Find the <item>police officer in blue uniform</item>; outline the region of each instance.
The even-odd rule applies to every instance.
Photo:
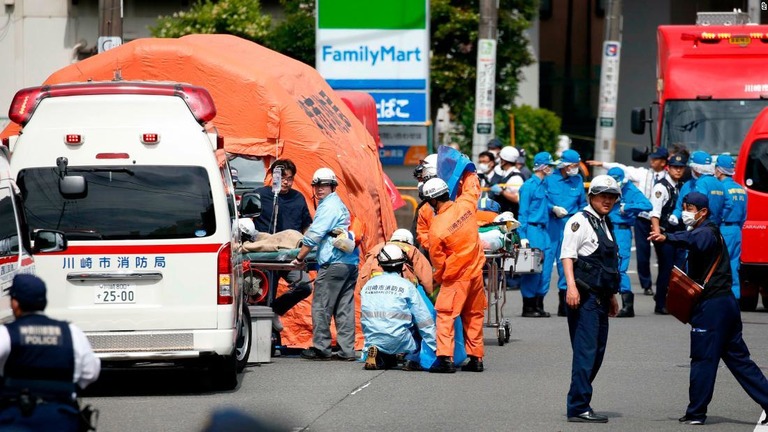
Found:
[[[551,241],[547,227],[549,220],[549,211],[545,178],[552,173],[555,163],[549,152],[540,152],[534,156],[534,174],[520,187],[520,211],[518,220],[521,225],[518,231],[521,237],[528,240],[530,247],[540,249],[544,257],[544,262],[550,261],[549,270],[539,273],[524,274],[521,278],[521,293],[523,300],[523,317],[550,317],[549,313],[544,310],[543,301],[548,291],[551,278],[552,256]]]
[[[615,179],[621,186],[621,198],[610,212],[609,217],[613,225],[619,250],[620,293],[622,300],[622,309],[618,312],[617,317],[634,317],[634,295],[631,289],[631,282],[627,273],[631,256],[632,238],[632,228],[635,224],[635,220],[640,212],[648,212],[653,208],[650,202],[639,189],[626,178],[624,170],[617,167],[608,170],[607,174]]]
[[[100,370],[100,361],[94,354],[86,337],[81,330],[71,324],[49,318],[42,313],[47,304],[45,283],[36,276],[23,274],[15,276],[10,291],[11,307],[16,320],[0,328],[0,368],[3,380],[0,392],[0,429],[17,428],[21,430],[40,431],[77,431],[79,427],[79,410],[76,398],[77,392],[97,380]]]
[[[567,416],[569,422],[605,423],[609,418],[594,413],[590,405],[592,394],[592,384],[601,366],[605,353],[609,326],[608,317],[617,315],[618,305],[615,295],[619,288],[618,247],[608,214],[621,196],[621,188],[613,178],[607,175],[599,175],[592,180],[589,190],[589,205],[566,222],[561,257],[567,282],[566,298],[569,333],[573,351],[571,383],[567,398]]]
[[[586,196],[584,188],[583,179],[580,174],[579,164],[581,160],[579,155],[576,151],[569,149],[564,151],[558,165],[559,172],[544,178],[547,189],[549,216],[548,230],[551,240],[552,255],[548,262],[545,258],[543,272],[550,272],[556,256],[560,254],[563,238],[563,234],[566,221],[580,210],[586,206]],[[566,306],[565,302],[566,290],[566,281],[561,261],[557,259],[558,281],[557,285],[559,298],[558,316],[566,316]]]
[[[685,155],[679,153],[670,157],[668,161],[668,171],[666,176],[654,186],[651,201],[652,206],[651,217],[651,233],[684,231],[684,226],[679,222],[679,218],[673,214],[681,188],[687,162]],[[658,260],[658,270],[656,282],[655,305],[654,313],[662,315],[668,314],[666,307],[666,296],[670,277],[673,266],[683,267],[685,258],[684,250],[678,249],[670,244],[654,243],[654,246]]]
[[[732,177],[735,169],[735,160],[730,154],[723,154],[717,157],[715,169],[715,176],[722,182],[725,192],[726,202],[730,204],[724,207],[723,219],[720,225],[720,230],[726,243],[731,261],[732,279],[732,291],[736,299],[740,299],[740,288],[739,273],[742,237],[742,226],[746,220],[747,206],[747,194],[743,187],[734,181]]]
[[[768,381],[758,366],[751,360],[749,351],[742,337],[742,324],[739,306],[730,288],[732,276],[728,251],[717,225],[709,219],[707,195],[692,191],[684,199],[683,223],[693,230],[667,234],[655,233],[649,238],[655,242],[671,243],[688,251],[688,276],[701,285],[714,266],[713,272],[692,312],[690,323],[691,327],[689,404],[684,416],[679,419],[680,423],[701,425],[706,421],[707,408],[712,398],[719,364],[721,359],[750,397],[768,413]],[[763,423],[768,423],[768,417]]]
[[[692,178],[684,184],[678,197],[674,214],[679,220],[682,212],[682,201],[684,196],[693,191],[699,192],[707,196],[711,207],[710,219],[716,224],[720,224],[725,207],[731,204],[725,200],[725,191],[721,182],[714,177],[714,167],[711,156],[707,152],[701,151],[694,151],[691,155],[689,162]]]

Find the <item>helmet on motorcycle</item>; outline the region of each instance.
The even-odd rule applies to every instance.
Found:
[[[316,170],[313,176],[311,184],[312,186],[321,185],[326,185],[337,186],[338,184],[337,179],[335,173],[331,169],[327,168],[320,168]]]
[[[394,241],[406,243],[414,246],[414,239],[413,235],[409,230],[405,229],[398,229],[391,235],[390,241],[394,242]]]
[[[403,264],[407,261],[405,255],[400,247],[394,244],[386,244],[384,246],[377,256],[378,263],[385,271],[394,272],[401,272]]]

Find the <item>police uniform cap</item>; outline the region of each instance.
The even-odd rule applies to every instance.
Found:
[[[504,146],[503,145],[499,139],[495,138],[492,138],[487,144],[487,149],[500,149]]]
[[[709,201],[706,195],[696,191],[688,193],[683,200],[683,204],[687,204],[695,206],[699,210],[705,208],[709,209]]]
[[[675,154],[668,159],[668,166],[684,167],[687,165],[688,161],[687,157],[685,155],[681,154]]]
[[[652,153],[648,156],[652,159],[667,159],[669,155],[667,148],[663,147],[659,147]]]
[[[19,274],[14,277],[12,285],[9,291],[10,297],[18,302],[20,307],[25,310],[43,310],[47,304],[46,291],[45,283],[39,277],[28,274]]]

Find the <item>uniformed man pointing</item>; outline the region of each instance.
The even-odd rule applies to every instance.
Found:
[[[11,305],[15,321],[0,327],[0,370],[3,380],[0,390],[0,431],[12,427],[16,430],[45,431],[77,431],[79,427],[79,410],[76,400],[77,391],[96,381],[100,372],[100,361],[94,354],[84,333],[72,324],[52,319],[42,314],[47,304],[45,283],[36,276],[23,274],[16,276],[10,289]]]
[[[588,206],[570,218],[565,226],[561,256],[566,282],[567,317],[573,353],[571,383],[567,399],[567,416],[569,422],[605,423],[609,418],[594,413],[590,405],[592,394],[592,382],[598,373],[604,356],[608,334],[608,316],[617,316],[618,304],[615,294],[618,290],[620,282],[618,267],[618,248],[610,221],[607,216],[621,195],[621,188],[614,178],[606,175],[599,175],[592,180],[588,195]]]

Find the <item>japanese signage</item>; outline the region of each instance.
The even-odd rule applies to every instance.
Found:
[[[347,0],[317,0],[316,68],[334,89],[367,91],[373,95],[377,104],[378,120],[380,124],[425,124],[429,118],[428,88],[429,66],[429,55],[428,0],[370,0],[363,2]]]
[[[154,269],[166,267],[166,260],[165,256],[119,256],[115,257],[111,256],[86,256],[82,257],[64,256],[62,259],[62,269],[138,269]]]
[[[385,125],[380,127],[379,132],[384,148],[379,150],[380,159],[383,165],[410,165],[414,166],[427,156],[427,148],[428,134],[426,126],[409,126]]]

